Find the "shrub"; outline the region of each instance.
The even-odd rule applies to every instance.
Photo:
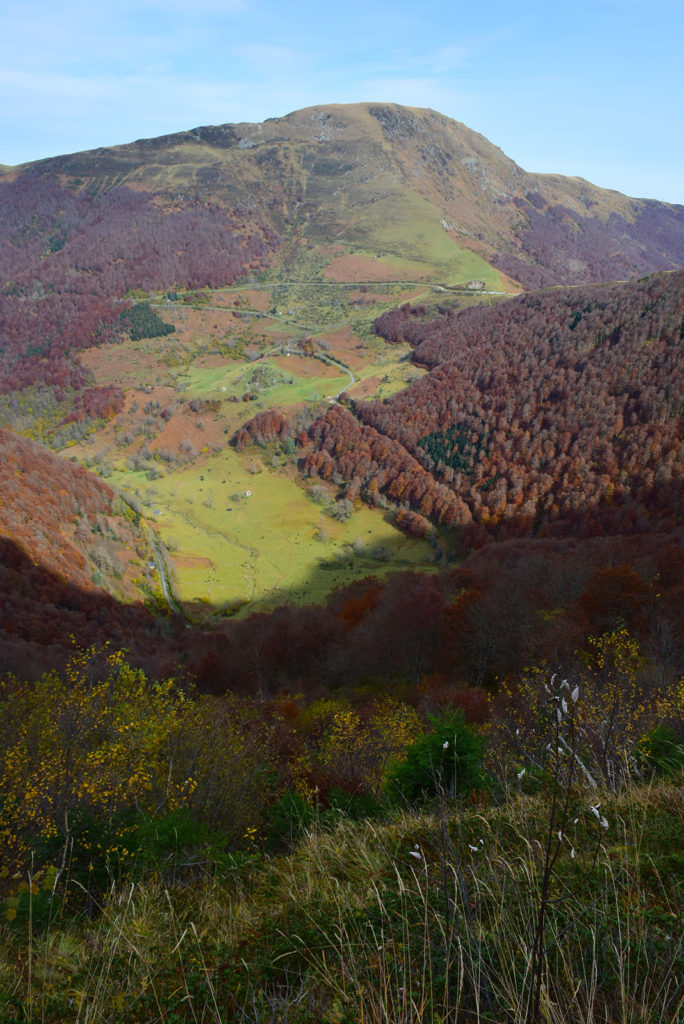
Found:
[[[213,866],[221,860],[226,841],[226,836],[219,832],[212,833],[205,826],[193,819],[187,807],[177,807],[162,817],[152,818],[140,816],[136,824],[134,838],[137,866],[143,874],[150,868],[163,877],[167,886],[176,883],[183,876],[195,874]]]
[[[287,790],[266,810],[268,843],[276,847],[289,847],[310,827],[316,816],[316,809],[303,796],[292,790]]]
[[[429,717],[431,731],[417,739],[408,750],[404,760],[396,764],[389,774],[386,792],[391,801],[402,801],[413,804],[427,801],[441,794],[455,795],[468,793],[473,790],[487,788],[487,778],[482,765],[485,741],[483,736],[472,727],[466,725],[462,711],[457,709]]]
[[[641,770],[661,776],[668,777],[673,776],[684,770],[684,742],[681,736],[671,726],[663,724],[654,728],[640,743],[637,750],[638,763]]]
[[[0,685],[0,892],[13,893],[12,875],[53,866],[75,878],[86,888],[98,891],[129,874],[134,865],[155,866],[162,857],[165,873],[177,874],[177,862],[196,864],[210,848],[216,850],[219,831],[221,848],[236,849],[257,830],[272,788],[267,732],[257,713],[228,698],[192,698],[169,680],[154,683],[128,664],[120,651],[101,655],[99,662],[94,650],[73,655],[62,674],[50,672],[31,685],[11,678]]]

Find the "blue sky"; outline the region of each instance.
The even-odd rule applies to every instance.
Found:
[[[683,83],[684,3],[680,0],[601,0],[565,2],[489,3],[350,0],[334,5],[296,0],[117,0],[106,4],[96,0],[4,0],[0,8],[0,162],[10,164],[212,124],[261,120],[307,106],[336,102],[389,101],[438,110],[485,135],[526,170],[577,175],[629,194],[684,204],[684,87]]]

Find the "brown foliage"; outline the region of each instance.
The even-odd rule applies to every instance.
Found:
[[[59,167],[45,165],[28,169],[9,182],[0,184],[0,279],[5,283],[0,292],[0,332],[4,341],[0,353],[0,392],[17,390],[39,382],[59,387],[84,388],[89,376],[77,362],[77,351],[115,339],[121,331],[119,316],[130,305],[123,301],[127,291],[228,285],[248,269],[264,266],[278,242],[272,231],[255,221],[248,230],[238,212],[190,199],[183,204],[120,186],[96,193],[63,187],[59,182]]]
[[[388,400],[357,403],[350,409],[332,408],[308,430],[316,449],[305,454],[302,467],[311,475],[362,481],[361,493],[374,503],[379,492],[395,503],[446,526],[459,526],[468,545],[480,546],[486,533],[500,538],[538,534],[542,536],[594,536],[643,532],[677,522],[684,504],[684,348],[684,270],[632,283],[527,295],[497,305],[447,313],[432,322],[420,319],[409,306],[380,317],[375,328],[390,340],[408,340],[414,347],[414,360],[431,368],[431,372]]]

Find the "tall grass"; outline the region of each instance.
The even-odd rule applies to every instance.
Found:
[[[39,931],[30,919],[20,928],[8,921],[0,934],[0,1021],[9,1022],[216,1024],[300,1024],[315,1021],[343,1024],[433,1024],[521,1024],[530,1019],[531,973],[548,809],[544,795],[510,798],[504,806],[425,813],[397,812],[384,822],[342,822],[333,830],[312,829],[288,857],[249,857],[221,877],[205,877],[170,888],[153,879],[108,893],[95,917],[64,917]],[[544,924],[544,964],[537,1019],[550,1024],[672,1024],[684,1015],[681,848],[676,850],[683,792],[673,783],[627,787],[621,794],[600,794],[611,825],[596,850],[590,823],[578,826],[574,858],[564,852],[554,874]]]

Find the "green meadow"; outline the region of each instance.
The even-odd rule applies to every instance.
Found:
[[[349,382],[349,377],[341,372],[334,376],[298,376],[296,372],[297,357],[292,355],[293,373],[286,372],[267,359],[250,365],[229,363],[212,367],[193,365],[182,378],[186,395],[207,398],[223,398],[240,397],[246,392],[258,393],[260,408],[283,408],[305,402],[316,402],[330,394],[335,394]],[[255,412],[251,403],[247,408],[250,415],[243,418],[248,419]]]
[[[201,616],[215,610],[246,613],[282,602],[305,603],[322,601],[331,589],[371,574],[381,574],[390,569],[435,565],[435,552],[428,542],[406,538],[379,510],[357,509],[345,523],[334,519],[312,500],[289,463],[281,467],[264,465],[260,451],[239,453],[227,448],[150,483],[140,474],[114,473],[116,482],[138,494],[145,515],[165,545],[174,596],[195,615]]]

